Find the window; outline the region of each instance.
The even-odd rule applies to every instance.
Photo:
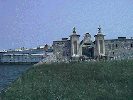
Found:
[[[133,47],[133,44],[131,42],[131,47]]]
[[[99,40],[100,46],[100,53],[103,53],[103,40]]]
[[[112,50],[114,50],[114,44],[112,44]]]
[[[111,44],[108,44],[108,49],[111,49]]]
[[[74,54],[77,54],[77,41],[74,41]]]
[[[118,47],[117,43],[116,45],[116,49]]]

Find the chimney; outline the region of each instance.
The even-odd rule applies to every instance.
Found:
[[[62,38],[62,41],[67,41],[68,38]]]
[[[118,40],[126,40],[126,37],[118,37]]]

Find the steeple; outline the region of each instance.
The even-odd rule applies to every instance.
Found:
[[[101,33],[101,29],[100,24],[98,28],[98,33]]]

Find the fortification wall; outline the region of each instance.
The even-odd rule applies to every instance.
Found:
[[[68,59],[70,59],[71,53],[71,45],[70,40],[65,40],[67,41],[53,41],[53,54],[56,55],[57,59],[60,60],[61,60],[65,57]]]
[[[115,39],[111,39],[109,40],[105,40],[105,46],[106,56],[113,57],[116,59],[129,59],[133,58],[133,39],[127,39],[123,40]]]

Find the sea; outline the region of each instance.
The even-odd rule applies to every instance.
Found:
[[[1,93],[3,89],[12,84],[12,82],[16,80],[16,79],[22,75],[22,73],[23,73],[30,68],[34,66],[32,65],[0,65],[0,93]]]

